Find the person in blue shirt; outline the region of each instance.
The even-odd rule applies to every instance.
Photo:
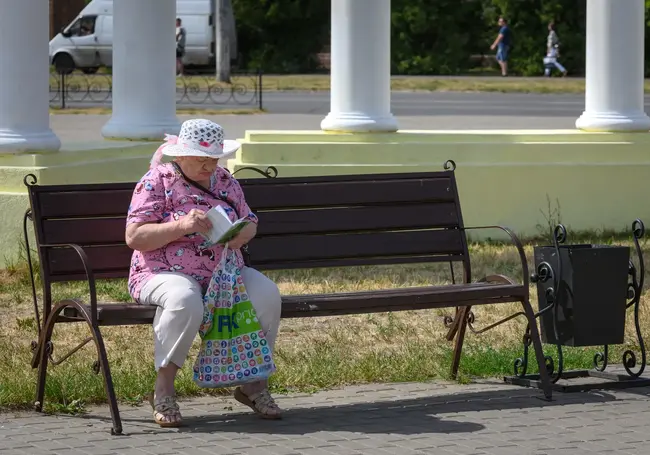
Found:
[[[497,49],[496,58],[501,68],[501,72],[503,77],[507,76],[508,70],[508,56],[511,44],[511,32],[508,26],[507,20],[503,17],[499,17],[498,24],[500,27],[499,33],[491,47],[492,50]]]

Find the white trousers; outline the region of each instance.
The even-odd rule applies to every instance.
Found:
[[[161,272],[146,282],[141,291],[140,300],[142,304],[154,305],[158,307],[153,324],[155,345],[154,350],[155,369],[168,366],[170,362],[182,368],[203,319],[203,292],[199,283],[187,275],[176,272]],[[281,314],[281,296],[276,284],[257,270],[245,266],[242,270],[242,278],[270,347],[272,350],[279,330]]]
[[[554,57],[547,56],[544,60],[545,70],[545,76],[549,76],[551,72],[551,68],[550,65],[554,65],[557,69],[563,73],[567,71],[566,70],[564,66],[560,64],[560,62]]]

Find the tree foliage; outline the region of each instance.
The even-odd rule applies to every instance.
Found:
[[[561,42],[562,63],[574,74],[584,73],[586,0],[392,0],[392,71],[396,74],[457,74],[467,72],[475,63],[471,56],[495,54],[488,48],[498,33],[497,18],[503,14],[509,21],[513,36],[514,46],[511,52],[510,66],[512,74],[539,75],[543,70],[542,65],[545,49],[548,22],[554,19]],[[247,68],[260,67],[269,72],[310,72],[317,67],[316,54],[327,49],[329,42],[330,18],[330,0],[234,0],[238,29],[241,64]],[[650,0],[646,0],[647,10],[650,11]]]
[[[483,27],[481,23],[481,0],[392,0],[392,24],[391,53],[393,74],[454,74],[465,71],[470,67],[470,54],[480,53],[483,47],[482,38]]]
[[[316,56],[329,43],[330,19],[330,0],[233,0],[233,4],[237,26],[240,65],[249,68],[261,68],[266,72],[293,73],[314,71],[318,67]]]

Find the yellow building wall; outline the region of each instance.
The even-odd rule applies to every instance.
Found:
[[[23,241],[23,219],[25,212],[30,206],[23,180],[26,174],[34,174],[40,184],[96,183],[130,181],[136,181],[147,171],[150,159],[159,143],[109,142],[91,144],[82,144],[56,153],[11,155],[0,155],[0,236],[0,269],[17,261]],[[30,242],[34,245],[32,236]]]
[[[277,167],[280,176],[433,171],[442,169],[443,163],[450,159],[455,160],[460,197],[466,225],[499,224],[509,226],[522,236],[540,235],[540,227],[548,228],[548,222],[562,221],[571,232],[606,229],[621,231],[629,227],[636,217],[650,222],[650,205],[647,201],[650,176],[650,133],[588,133],[575,130],[488,130],[483,131],[402,131],[390,134],[360,135],[297,131],[249,131],[242,140],[243,146],[228,166],[234,170],[247,166],[263,167],[271,165]]]
[[[570,232],[603,229],[623,231],[638,217],[650,224],[650,205],[647,200],[650,177],[650,133],[588,133],[575,130],[550,130],[508,131],[490,130],[486,131],[404,131],[388,134],[330,134],[317,131],[249,131],[242,140],[242,147],[226,165],[233,171],[249,166],[261,168],[276,166],[280,176],[292,176],[430,171],[441,170],[444,162],[450,159],[455,161],[464,220],[467,226],[499,224],[509,226],[522,236],[537,235],[548,226],[548,220],[565,223]],[[0,252],[0,265],[16,260],[22,238],[22,217],[29,205],[23,181],[25,174],[34,173],[41,184],[135,181],[146,172],[149,160],[159,143],[110,142],[79,144],[75,148],[48,154],[0,155]],[[260,176],[248,171],[241,171],[239,178]]]

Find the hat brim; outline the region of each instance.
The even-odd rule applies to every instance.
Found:
[[[201,150],[175,144],[176,145],[169,145],[163,148],[162,153],[163,155],[174,156],[189,156],[206,157],[216,159],[221,159],[230,156],[236,152],[241,146],[239,142],[232,140],[224,140],[223,152],[216,154],[211,154]]]

